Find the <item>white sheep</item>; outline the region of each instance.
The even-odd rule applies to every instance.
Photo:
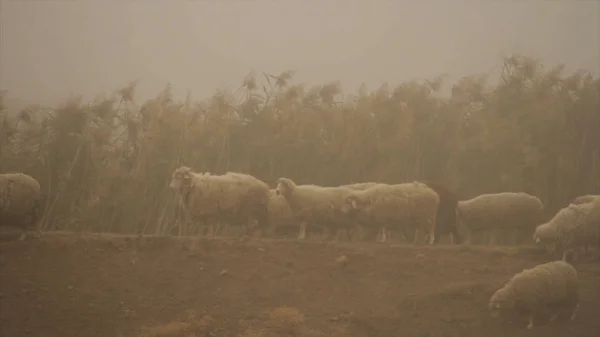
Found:
[[[343,187],[348,188],[354,190],[364,190],[380,184],[381,183],[370,182],[367,182],[363,183],[356,183],[352,184],[342,185],[339,187]]]
[[[596,198],[591,202],[580,204],[571,204],[561,210],[549,221],[536,227],[533,238],[536,243],[542,245],[554,245],[563,250],[562,259],[565,260],[569,254],[574,253],[579,249],[589,246],[593,246],[600,247],[600,198]],[[577,259],[577,253],[573,258]]]
[[[577,197],[570,203],[575,204],[583,204],[591,202],[596,199],[599,198],[600,198],[600,195],[585,195]]]
[[[418,243],[422,234],[427,235],[430,245],[435,239],[435,225],[439,198],[438,194],[424,184],[417,182],[391,185],[385,184],[378,184],[364,190],[353,191],[346,197],[343,212],[357,216],[362,223],[371,223],[379,228],[379,240],[384,243],[387,239],[387,228],[392,224],[398,226],[405,234],[407,228],[413,227],[415,233],[413,243]]]
[[[359,231],[361,239],[370,238],[375,237],[379,235],[378,228],[373,228],[372,224],[366,223],[356,218],[352,221],[354,221],[353,227]],[[362,183],[357,183],[342,185],[339,187],[344,187],[353,190],[365,190],[374,186],[381,184],[382,183],[368,182],[364,182]]]
[[[307,225],[315,225],[332,230],[336,233],[334,239],[337,239],[341,229],[348,231],[351,224],[341,213],[341,209],[345,196],[349,194],[352,190],[345,187],[325,187],[314,185],[297,185],[290,179],[281,177],[277,181],[276,193],[284,197],[288,203],[291,210],[299,224],[300,228],[298,239],[305,239],[306,235]]]
[[[529,238],[534,229],[543,219],[544,206],[539,198],[523,192],[504,192],[492,194],[483,194],[471,199],[458,202],[457,211],[457,216],[460,222],[468,231],[467,243],[471,243],[473,235],[478,232],[488,232],[491,236],[488,244],[495,244],[501,234],[507,234],[510,232],[517,232],[517,240],[520,238]]]
[[[570,321],[574,320],[579,306],[578,285],[578,277],[576,269],[566,261],[554,261],[547,263],[541,264],[516,274],[502,287],[493,294],[489,302],[488,306],[493,316],[499,316],[500,312],[506,310],[517,311],[524,310],[528,316],[528,329],[532,329],[534,325],[534,317],[541,309],[548,308],[557,309],[551,319],[553,321],[562,313],[568,311],[570,315]]]
[[[223,175],[212,175],[208,173],[195,173],[188,167],[182,166],[174,171],[170,185],[173,189],[177,190],[181,202],[184,206],[184,212],[188,220],[202,220],[209,224],[225,222],[232,224],[243,224],[247,231],[249,223],[256,223],[261,230],[267,227],[268,217],[269,189],[267,184],[250,175],[240,173],[230,172]],[[218,235],[218,227],[213,233]]]
[[[286,200],[282,195],[278,195],[276,189],[271,189],[269,192],[270,199],[269,197],[268,211],[269,225],[270,230],[274,233],[278,230],[286,230],[291,227],[296,229],[298,226],[289,205]]]
[[[41,230],[39,224],[41,213],[41,188],[39,183],[35,178],[23,173],[6,173],[0,175],[0,225],[8,227],[19,227],[22,231],[19,240],[26,239],[28,230],[34,228],[39,236]]]

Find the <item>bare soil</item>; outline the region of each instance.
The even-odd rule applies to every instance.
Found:
[[[537,249],[528,247],[494,248],[470,246],[393,246],[370,243],[353,243],[299,242],[282,240],[140,237],[52,234],[34,240],[0,242],[0,337],[71,337],[150,336],[276,336],[429,337],[438,336],[474,337],[565,336],[600,337],[600,262],[582,261],[575,264],[580,276],[581,306],[576,320],[571,323],[540,318],[533,330],[526,330],[524,319],[493,319],[487,311],[487,303],[491,295],[515,273],[552,259]],[[176,321],[161,332],[142,328]],[[187,328],[187,332],[174,332],[178,324]],[[196,328],[190,328],[192,319],[186,316],[196,316]],[[279,314],[286,323],[274,323]]]

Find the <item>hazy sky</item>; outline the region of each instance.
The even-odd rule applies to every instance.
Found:
[[[0,0],[0,88],[8,90],[10,97],[39,102],[62,100],[72,93],[93,95],[118,89],[134,79],[141,79],[138,98],[154,95],[170,81],[178,99],[190,88],[195,99],[207,98],[218,88],[237,88],[244,76],[252,70],[277,74],[288,69],[296,70],[296,81],[317,84],[340,80],[345,90],[353,91],[363,82],[373,89],[385,81],[393,83],[416,78],[430,78],[446,72],[454,78],[467,74],[491,71],[498,68],[500,57],[516,52],[540,58],[547,64],[566,63],[569,69],[583,68],[598,74],[600,70],[600,0],[512,1],[457,0],[395,1],[324,0],[320,1],[206,0],[186,1],[166,0],[128,1],[89,0],[83,1],[32,1]]]

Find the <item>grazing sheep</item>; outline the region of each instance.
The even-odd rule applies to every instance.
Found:
[[[544,208],[542,203],[537,197],[521,192],[516,193],[510,192],[492,194],[483,194],[472,199],[457,202],[457,217],[468,230],[468,235],[467,242],[472,243],[472,237],[475,233],[484,231],[488,232],[491,236],[488,244],[495,244],[501,234],[507,234],[512,231],[517,233],[516,239],[523,238],[530,238],[535,226],[542,222]]]
[[[502,310],[524,310],[528,315],[528,329],[532,329],[534,325],[534,317],[543,307],[555,309],[551,320],[554,321],[560,314],[569,312],[570,316],[570,322],[574,320],[579,306],[578,289],[578,277],[576,269],[566,261],[555,261],[538,265],[530,269],[526,269],[516,274],[501,288],[494,293],[489,302],[489,308],[493,316],[498,316]]]
[[[334,238],[336,241],[342,228],[348,232],[351,224],[347,219],[343,217],[340,211],[345,197],[352,190],[345,187],[325,187],[314,185],[296,185],[291,179],[285,178],[279,178],[277,181],[276,193],[283,196],[286,200],[295,218],[299,223],[300,229],[298,239],[305,239],[307,226],[314,225],[333,230],[336,233]]]
[[[434,243],[438,242],[439,236],[450,234],[451,236],[451,243],[461,244],[461,239],[458,231],[457,222],[457,218],[456,211],[458,203],[458,199],[456,195],[442,184],[431,181],[423,181],[423,183],[436,192],[439,196],[439,202],[436,219],[435,238]]]
[[[35,228],[38,235],[40,234],[40,228],[38,223],[41,213],[41,190],[40,185],[36,179],[24,173],[6,173],[0,175],[0,225],[8,227],[19,227],[22,231],[19,240],[26,239],[28,230]]]
[[[435,226],[437,209],[439,202],[439,196],[431,189],[424,184],[417,182],[391,185],[379,184],[365,190],[359,190],[353,191],[346,197],[343,212],[347,214],[354,214],[363,222],[367,222],[379,227],[380,231],[380,241],[385,242],[387,238],[387,227],[391,224],[397,224],[405,234],[407,228],[411,227],[415,229],[415,234],[413,240],[414,245],[419,242],[421,234],[428,236],[430,245],[435,239]]]
[[[246,230],[251,222],[255,222],[261,230],[267,227],[269,196],[269,188],[267,184],[252,176],[245,174],[230,172],[223,175],[212,175],[208,173],[195,173],[188,167],[182,166],[173,172],[170,187],[177,190],[185,211],[187,219],[201,220],[209,224],[225,222],[232,224],[243,224]],[[218,234],[218,226],[217,228],[214,234]]]
[[[575,204],[577,204],[576,205],[588,203],[598,198],[600,198],[600,195],[584,195],[576,198],[570,203]]]
[[[596,198],[591,202],[580,204],[572,204],[562,209],[548,222],[537,226],[533,235],[533,239],[537,244],[546,245],[555,245],[561,248],[563,252],[562,259],[566,261],[568,254],[575,253],[578,248],[584,248],[588,246],[593,246],[600,247],[600,198]],[[577,253],[573,258],[577,259]]]

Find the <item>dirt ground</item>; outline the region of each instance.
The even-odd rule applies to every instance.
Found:
[[[490,248],[471,246],[393,246],[371,243],[333,243],[254,239],[245,241],[229,239],[138,237],[52,234],[38,239],[0,242],[0,335],[8,337],[37,337],[220,336],[269,337],[273,336],[430,337],[443,336],[472,337],[567,336],[596,337],[600,335],[600,262],[590,261],[577,263],[581,286],[581,306],[576,320],[570,324],[557,321],[550,323],[542,317],[533,330],[525,330],[525,321],[491,318],[487,310],[487,302],[494,291],[501,286],[516,272],[551,259],[534,248]],[[153,330],[146,328],[154,325],[164,325]],[[339,256],[347,256],[347,261],[340,262]],[[187,333],[168,332],[187,329]]]

